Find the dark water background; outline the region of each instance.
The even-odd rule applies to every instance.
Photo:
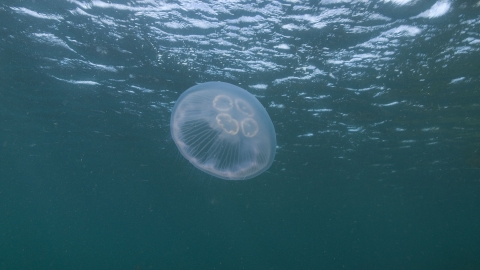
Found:
[[[473,1],[280,1],[262,2],[240,1],[110,1],[37,1],[2,1],[0,12],[0,269],[480,269],[480,3]],[[275,123],[278,145],[276,160],[267,172],[249,181],[224,181],[201,173],[182,158],[169,137],[170,110],[180,94],[194,84],[208,81],[223,81],[242,86],[260,99]]]

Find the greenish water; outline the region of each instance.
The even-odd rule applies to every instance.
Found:
[[[342,24],[334,20],[322,31],[315,28],[292,33],[292,41],[299,51],[276,58],[283,51],[256,55],[257,60],[270,68],[263,71],[238,68],[252,59],[225,55],[230,50],[235,55],[236,47],[218,51],[212,44],[182,45],[175,43],[183,37],[195,35],[228,40],[222,31],[182,29],[174,31],[168,47],[161,31],[123,28],[131,20],[139,19],[134,25],[155,25],[137,9],[128,10],[125,6],[108,9],[81,7],[97,17],[84,18],[72,11],[81,4],[67,2],[48,6],[25,4],[25,8],[44,14],[56,14],[62,18],[41,19],[27,14],[18,3],[1,5],[0,94],[0,269],[480,269],[480,125],[479,44],[468,39],[470,48],[458,53],[466,37],[478,38],[478,7],[451,2],[450,13],[433,21],[408,19],[436,2],[417,6],[403,20],[395,11],[407,11],[389,4],[369,9],[393,17],[392,21],[379,23],[378,28],[409,24],[425,31],[418,38],[396,37],[401,40],[390,59],[345,60],[352,54],[379,53],[387,57],[381,46],[358,50],[354,45],[370,39],[335,28]],[[271,168],[256,178],[245,181],[226,181],[212,177],[198,170],[182,157],[170,137],[170,110],[181,93],[196,83],[216,80],[240,85],[254,94],[267,109],[277,132],[277,154]],[[259,31],[244,35],[256,39],[244,46],[273,48]],[[53,38],[45,46],[35,33],[52,33],[76,52],[70,51]],[[245,9],[236,14],[223,13],[217,17],[232,25],[227,19],[258,12]],[[355,9],[362,3],[326,5],[333,11]],[[110,28],[102,28],[96,19],[115,21]],[[198,49],[194,63],[186,52]],[[275,16],[259,12],[270,23]],[[196,14],[182,13],[185,18],[198,18]],[[253,22],[246,30],[258,30]],[[271,26],[280,33],[285,30]]]

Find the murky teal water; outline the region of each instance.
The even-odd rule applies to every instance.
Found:
[[[82,1],[5,1],[0,7],[0,269],[476,269],[480,267],[479,195],[480,189],[480,59],[479,4],[467,1],[375,1],[320,1],[226,2]],[[266,109],[275,126],[278,148],[272,167],[262,174],[247,181],[224,181],[201,172],[183,158],[170,137],[170,112],[181,93],[196,83],[222,81],[238,85],[255,95]]]

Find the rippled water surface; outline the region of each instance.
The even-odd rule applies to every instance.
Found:
[[[0,269],[425,269],[480,269],[480,212],[480,1],[417,0],[230,1],[6,1],[0,3],[0,254]],[[201,173],[180,156],[169,134],[170,112],[181,93],[193,85],[210,81],[222,81],[240,86],[257,97],[272,119],[277,135],[277,154],[270,170],[249,181],[223,181]]]

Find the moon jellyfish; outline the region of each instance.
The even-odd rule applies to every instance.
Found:
[[[269,168],[274,160],[276,148],[276,136],[273,124],[265,109],[255,97],[244,89],[231,84],[220,82],[207,82],[191,87],[179,97],[173,109],[170,124],[172,137],[181,154],[198,169],[216,177],[227,180],[240,180],[249,179],[257,176]]]

